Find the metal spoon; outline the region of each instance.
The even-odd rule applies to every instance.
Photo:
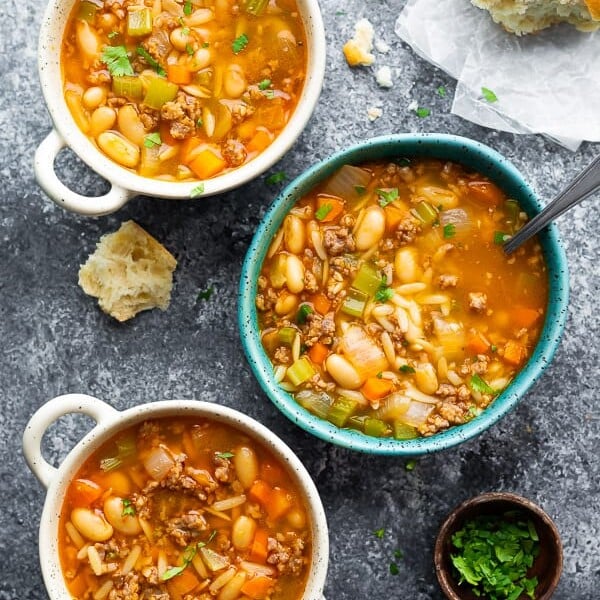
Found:
[[[527,240],[536,234],[548,224],[568,210],[582,201],[600,187],[600,155],[593,160],[591,164],[576,176],[565,189],[556,196],[546,207],[505,243],[503,247],[505,254],[509,255]]]

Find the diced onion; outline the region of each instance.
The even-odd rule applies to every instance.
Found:
[[[350,165],[344,165],[328,180],[323,189],[322,193],[339,197],[345,199],[353,199],[360,195],[357,188],[365,188],[369,183],[371,179],[371,174],[367,171],[361,168]]]
[[[429,415],[435,407],[432,405],[416,401],[412,401],[406,412],[402,416],[399,420],[411,426],[417,427],[425,423]]]
[[[201,555],[204,562],[209,569],[214,572],[221,570],[229,566],[230,562],[226,556],[223,556],[208,548],[202,547],[200,550]]]
[[[368,377],[375,376],[380,372],[387,369],[388,363],[383,351],[366,333],[361,326],[350,326],[344,334],[340,345],[345,356],[352,364],[362,377]]]
[[[411,403],[411,399],[405,395],[400,393],[393,393],[385,399],[380,407],[375,414],[376,418],[386,421],[396,419],[402,417],[408,409]]]
[[[160,446],[152,449],[143,461],[144,467],[150,476],[157,481],[161,481],[175,464],[175,463],[171,456],[164,447]]]
[[[220,501],[216,501],[212,504],[212,508],[217,511],[225,511],[241,505],[246,502],[246,496],[243,494],[231,497]]]
[[[274,576],[276,573],[275,569],[269,566],[256,563],[248,561],[241,561],[239,564],[242,569],[250,574],[257,576]]]

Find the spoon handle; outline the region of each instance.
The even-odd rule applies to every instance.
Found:
[[[573,179],[565,189],[561,192],[538,214],[532,219],[510,239],[503,246],[505,254],[509,255],[523,243],[565,212],[583,200],[597,189],[600,185],[600,154],[582,171]]]

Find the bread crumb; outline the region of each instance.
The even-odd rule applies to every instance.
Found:
[[[383,54],[387,54],[390,50],[390,47],[384,40],[378,39],[374,42],[375,49],[379,52]]]
[[[343,51],[347,62],[351,67],[358,66],[369,66],[376,60],[371,51],[373,47],[373,40],[374,32],[372,24],[367,19],[363,18],[358,21],[355,25],[354,37],[344,44]]]
[[[419,105],[417,101],[415,100],[413,100],[408,106],[408,110],[411,111],[415,111],[418,109]]]
[[[105,312],[121,322],[126,321],[142,311],[154,308],[167,309],[169,305],[172,286],[172,275],[178,263],[167,249],[141,227],[131,220],[123,223],[118,231],[102,236],[95,251],[81,267],[79,273],[79,284],[85,293],[98,299],[99,306]]]
[[[372,122],[382,116],[383,112],[381,108],[375,107],[369,107],[367,110],[367,115],[370,121]]]
[[[389,66],[383,66],[378,69],[376,75],[376,79],[377,83],[380,87],[389,88],[393,87],[392,74],[391,70]]]

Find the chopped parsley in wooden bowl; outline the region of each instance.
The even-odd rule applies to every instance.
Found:
[[[468,500],[454,510],[444,522],[437,537],[434,554],[436,572],[441,588],[449,600],[474,600],[478,599],[499,600],[548,600],[558,584],[562,569],[562,547],[558,530],[548,515],[539,507],[529,500],[511,493],[487,493]]]

